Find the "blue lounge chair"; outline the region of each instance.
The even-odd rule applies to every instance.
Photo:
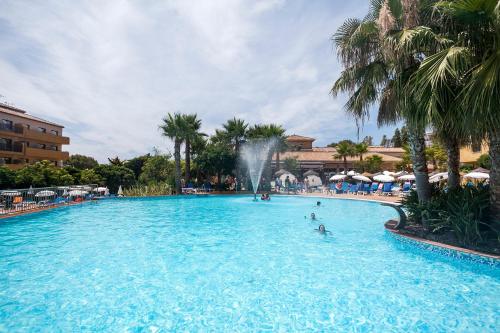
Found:
[[[378,182],[374,182],[373,184],[372,182],[371,188],[371,192],[375,193],[378,189],[379,184]]]
[[[393,183],[384,183],[383,186],[382,190],[382,194],[387,195],[392,195],[392,191]]]
[[[342,192],[340,193],[347,193],[349,191],[350,185],[349,183],[345,182],[343,182],[342,185],[342,190],[341,190]]]
[[[361,184],[360,186],[360,190],[357,192],[362,194],[364,195],[367,195],[371,193],[371,185],[366,183],[367,184]],[[362,189],[361,187],[362,185]]]
[[[350,188],[349,189],[349,193],[356,194],[357,194],[358,190],[358,185],[356,184],[352,184]]]

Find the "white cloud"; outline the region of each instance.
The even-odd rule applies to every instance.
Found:
[[[332,140],[339,135],[351,135],[354,128],[352,121],[347,119],[341,109],[344,101],[334,101],[327,92],[339,69],[328,38],[350,11],[347,7],[340,13],[334,2],[300,2],[242,0],[143,2],[121,0],[114,1],[62,2],[58,1],[30,2],[1,2],[0,7],[0,32],[4,37],[0,46],[0,94],[33,114],[66,124],[66,134],[72,138],[68,151],[96,156],[101,162],[114,155],[126,158],[149,151],[153,146],[169,148],[170,143],[159,135],[158,126],[166,112],[196,112],[203,119],[204,131],[211,132],[227,119],[236,115],[250,122],[279,122],[291,131]]]

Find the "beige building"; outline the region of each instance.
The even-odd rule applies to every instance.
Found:
[[[62,135],[63,133],[63,126],[42,119],[31,115],[25,111],[12,106],[0,103],[0,164],[8,167],[12,169],[18,169],[28,164],[43,160],[48,160],[58,166],[62,166],[63,162],[69,158],[69,153],[62,150],[62,146],[70,144],[70,139]]]
[[[276,155],[273,159],[272,166],[275,171],[283,167],[283,161],[287,158],[294,158],[298,160],[300,167],[301,173],[311,170],[324,174],[338,173],[344,170],[344,164],[343,160],[335,159],[333,156],[337,153],[335,148],[331,147],[313,147],[314,138],[300,136],[295,134],[287,137],[287,139],[290,150],[280,154],[280,165],[278,168],[275,161]],[[394,170],[397,163],[401,162],[404,151],[402,148],[388,148],[380,146],[370,146],[367,153],[363,155],[363,158],[375,155],[379,156],[383,159],[382,169]],[[355,165],[359,160],[359,157],[347,157],[347,167],[349,170],[354,169]]]

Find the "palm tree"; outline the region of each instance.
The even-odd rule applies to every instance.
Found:
[[[427,118],[434,122],[442,122],[447,131],[445,137],[467,137],[479,141],[485,138],[489,140],[492,165],[490,173],[490,201],[493,220],[500,220],[500,93],[500,51],[500,5],[497,1],[477,0],[458,0],[454,1],[438,1],[435,5],[432,26],[438,37],[449,41],[436,51],[427,56],[412,79],[419,99],[428,106],[418,116],[423,119]],[[453,165],[454,178],[458,179],[456,167],[458,162],[449,160]],[[449,126],[445,119],[450,119],[453,124],[466,124],[466,126]],[[449,148],[458,150],[455,145]],[[450,184],[450,174],[448,182]]]
[[[159,127],[162,131],[162,135],[174,141],[174,148],[175,170],[175,186],[177,195],[182,193],[181,182],[181,146],[184,140],[185,130],[185,126],[183,116],[179,113],[174,113],[173,115],[169,113],[164,119],[163,117],[163,123]]]
[[[191,162],[191,143],[195,141],[198,137],[206,136],[206,134],[200,132],[201,124],[201,120],[197,118],[197,114],[189,114],[185,115],[182,115],[183,121],[184,131],[183,135],[185,146],[185,181],[187,184],[190,180]]]
[[[362,122],[369,116],[369,112],[371,105],[379,101],[379,108],[377,120],[379,125],[392,124],[403,118],[409,131],[409,140],[413,169],[416,179],[418,196],[420,201],[425,202],[429,200],[431,195],[427,171],[427,162],[425,156],[424,126],[411,118],[417,104],[406,96],[404,88],[409,78],[418,66],[418,59],[412,54],[406,53],[405,45],[409,38],[419,39],[427,32],[420,30],[412,36],[406,35],[406,29],[416,26],[419,18],[414,0],[373,1],[369,15],[364,20],[348,19],[337,31],[333,37],[344,69],[332,88],[332,93],[349,92],[349,98],[345,106],[346,111]]]
[[[360,162],[364,161],[363,160],[363,155],[367,153],[368,151],[368,146],[366,143],[362,142],[355,145],[354,148],[355,154],[360,157]]]
[[[347,175],[347,157],[354,157],[356,153],[355,151],[355,147],[351,144],[347,142],[343,141],[338,144],[335,148],[337,153],[332,156],[336,159],[342,159],[344,164],[344,171]]]
[[[235,153],[238,154],[241,143],[245,141],[247,133],[248,124],[244,120],[235,118],[229,119],[226,123],[222,125],[224,129],[225,134],[230,141],[234,148]]]

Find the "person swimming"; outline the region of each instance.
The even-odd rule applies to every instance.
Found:
[[[312,212],[310,216],[311,220],[316,220],[316,216],[314,212],[313,213]]]
[[[322,224],[320,224],[317,230],[316,228],[316,232],[317,231],[321,234],[327,234],[327,233],[331,234],[331,232],[327,230],[326,229],[324,225]]]
[[[270,199],[270,197],[268,193],[265,193],[261,195],[261,200],[265,201],[269,201]]]
[[[321,202],[319,201],[317,201],[316,206],[318,206],[318,208],[321,204]]]

